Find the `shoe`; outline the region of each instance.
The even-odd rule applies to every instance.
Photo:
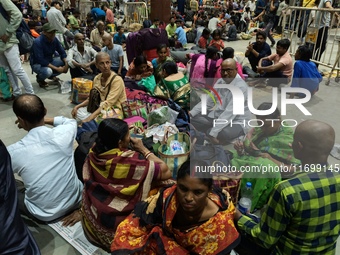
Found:
[[[37,83],[39,84],[39,87],[44,88],[48,87],[49,86],[48,83],[43,80],[44,81],[38,81],[37,79]]]
[[[15,97],[13,94],[11,97],[7,98],[1,98],[1,101],[4,102],[9,102],[14,100],[15,98]]]

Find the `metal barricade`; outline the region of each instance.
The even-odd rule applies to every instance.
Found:
[[[127,2],[129,3],[125,3],[124,11],[124,15],[126,22],[124,23],[127,27],[128,26],[133,23],[136,23],[143,24],[143,20],[144,21],[148,19],[148,10],[147,6],[145,2]]]
[[[339,60],[340,54],[340,36],[338,36],[340,31],[339,26],[340,25],[334,13],[340,13],[340,9],[314,8],[296,7],[290,6],[283,17],[283,30],[282,37],[291,40],[290,53],[294,55],[299,45],[305,44],[312,49],[312,61],[318,65],[327,67],[331,69],[326,85],[329,85],[333,71],[336,71],[336,76],[335,81],[339,83],[340,77],[339,73],[340,71],[340,64]],[[330,20],[329,26],[322,26],[324,21],[323,17],[327,17],[329,14]]]
[[[86,19],[86,15],[91,11],[91,7],[93,6],[93,2],[91,1],[81,0],[78,2],[78,6],[80,13],[81,16],[80,17],[81,20],[85,20]]]

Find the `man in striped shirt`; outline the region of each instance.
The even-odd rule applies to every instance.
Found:
[[[296,174],[291,178],[278,183],[275,187],[259,223],[255,223],[250,217],[241,214],[237,209],[234,217],[248,247],[252,250],[251,254],[271,254],[263,251],[255,252],[258,247],[248,245],[253,242],[267,249],[272,250],[272,254],[316,254],[331,255],[335,254],[336,243],[340,230],[340,185],[339,164],[328,165],[327,160],[335,141],[335,133],[333,128],[327,124],[316,120],[307,120],[298,125],[295,132],[292,147],[296,158],[301,160],[302,164],[300,168],[296,168]]]

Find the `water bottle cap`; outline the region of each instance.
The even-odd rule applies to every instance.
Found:
[[[246,185],[247,188],[251,188],[252,187],[252,183],[251,182],[247,182]]]

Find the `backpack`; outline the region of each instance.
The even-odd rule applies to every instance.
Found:
[[[20,55],[24,54],[29,53],[33,45],[34,39],[27,24],[23,18],[17,30],[16,31],[16,36],[19,41],[19,45],[18,43]],[[0,12],[3,17],[9,22],[10,18],[6,11],[0,3]]]
[[[187,43],[194,43],[196,36],[196,35],[195,31],[191,30],[187,32],[186,33]]]

